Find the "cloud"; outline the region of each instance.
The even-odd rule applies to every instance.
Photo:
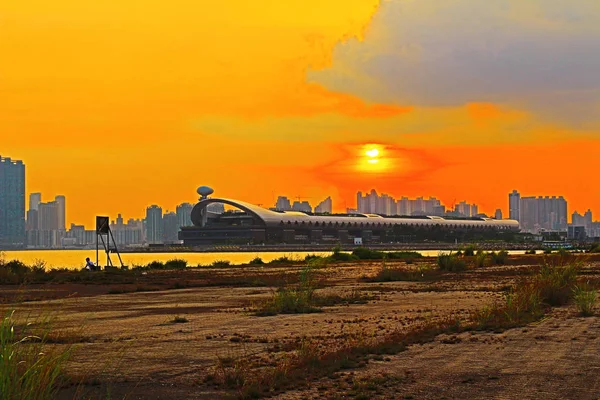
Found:
[[[308,72],[309,81],[320,83],[334,91],[351,93],[371,102],[383,102],[419,106],[455,106],[473,102],[495,103],[528,110],[543,117],[573,123],[600,122],[596,116],[600,102],[600,3],[596,0],[444,0],[390,0],[383,2],[368,31],[364,41],[352,40],[339,44],[335,49],[330,68]]]

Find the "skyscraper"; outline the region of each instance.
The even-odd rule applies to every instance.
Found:
[[[503,215],[501,209],[497,209],[495,212],[495,219],[500,220],[504,219],[503,218]]]
[[[41,203],[42,195],[41,193],[31,193],[29,197],[29,210],[38,210],[39,203]]]
[[[515,220],[520,221],[521,199],[520,193],[516,190],[513,190],[513,192],[509,194],[509,218]]]
[[[58,221],[58,230],[65,230],[66,228],[66,200],[65,196],[61,195],[57,196],[56,195],[55,202],[57,203]]]
[[[297,211],[309,213],[312,213],[312,207],[308,201],[294,201],[292,208],[293,211]]]
[[[540,196],[538,197],[522,197],[520,200],[520,225],[523,230],[529,232],[536,233],[541,230],[554,231],[567,231],[567,201],[561,196],[546,196],[544,197]]]
[[[22,161],[0,157],[0,245],[17,246],[23,246],[25,241],[25,166]]]
[[[326,197],[328,198],[324,200],[315,207],[315,213],[327,213],[331,214],[332,212],[332,202],[331,197]]]
[[[180,227],[178,222],[178,218],[175,212],[167,212],[163,216],[162,220],[163,224],[163,235],[162,239],[163,243],[173,243],[178,241],[178,234]]]
[[[163,239],[163,229],[162,212],[162,208],[156,205],[152,205],[146,209],[146,239],[149,244],[161,243]]]
[[[193,205],[189,203],[182,203],[176,207],[176,213],[179,227],[193,226],[191,219],[191,212],[193,208]]]
[[[277,211],[287,211],[292,210],[292,206],[289,199],[285,196],[279,196],[276,202],[275,207]]]
[[[43,203],[38,204],[38,229],[41,231],[55,231],[59,230],[60,223],[59,218],[59,204],[55,201],[51,202]]]

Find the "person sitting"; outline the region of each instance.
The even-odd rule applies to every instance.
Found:
[[[96,265],[91,261],[89,257],[87,258],[86,259],[86,264],[85,268],[86,270],[93,271],[97,269]]]

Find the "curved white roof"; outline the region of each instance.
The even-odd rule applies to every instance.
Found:
[[[493,228],[501,230],[519,230],[519,222],[515,220],[499,220],[487,218],[478,220],[464,219],[448,219],[436,216],[429,216],[414,218],[385,217],[374,214],[359,214],[351,216],[324,216],[310,215],[300,212],[277,212],[260,207],[253,204],[237,200],[221,198],[209,198],[199,202],[192,211],[192,222],[197,226],[201,225],[200,211],[211,203],[221,203],[231,205],[254,215],[263,221],[267,226],[307,224],[324,226],[335,225],[354,226],[358,227],[367,225],[376,227],[400,225],[415,226],[446,226],[450,228],[468,227],[473,228]]]

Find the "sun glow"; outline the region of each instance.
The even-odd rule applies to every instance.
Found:
[[[379,154],[379,150],[377,149],[372,149],[367,151],[366,150],[366,155],[370,157],[371,158],[376,158]]]
[[[358,163],[358,169],[363,172],[374,173],[381,173],[386,171],[389,167],[389,160],[385,156],[384,152],[384,148],[380,145],[376,144],[367,144],[362,146],[361,147],[361,154],[360,159]]]

